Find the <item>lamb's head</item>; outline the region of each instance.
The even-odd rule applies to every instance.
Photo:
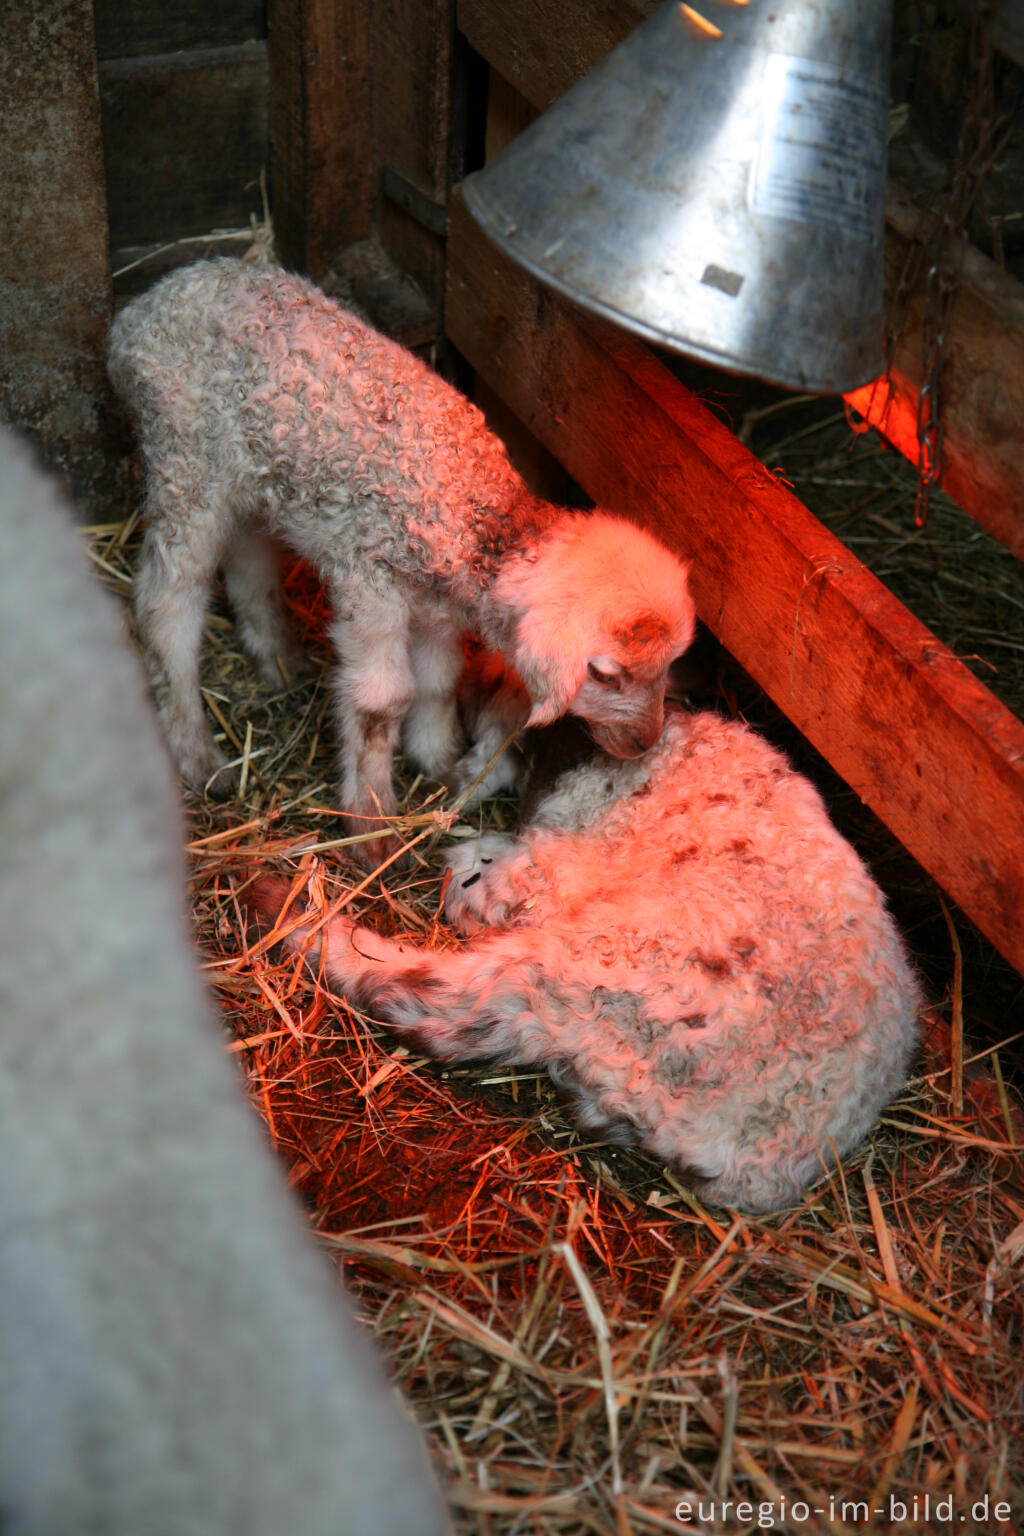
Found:
[[[569,712],[584,719],[599,746],[618,758],[634,758],[652,747],[661,735],[667,671],[671,663],[692,641],[695,621],[685,566],[653,536],[623,519],[597,512],[563,514],[547,529],[533,547],[515,553],[496,579],[492,596],[513,617],[513,638],[505,653],[523,681],[531,701],[530,725],[544,725]]]

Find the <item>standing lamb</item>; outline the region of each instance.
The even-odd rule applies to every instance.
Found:
[[[660,742],[643,758],[619,764],[603,756],[564,772],[538,801],[530,825],[516,838],[492,834],[457,847],[449,859],[446,913],[470,942],[443,953],[385,939],[345,918],[299,926],[288,939],[359,1007],[372,1011],[420,1050],[447,1059],[485,1059],[544,1067],[570,1098],[579,1127],[601,1139],[638,1145],[678,1169],[711,1199],[757,1212],[787,1205],[867,1133],[884,1103],[902,1085],[915,1044],[919,992],[883,898],[856,854],[832,826],[816,790],[754,732],[712,714],[671,711]],[[258,888],[254,902],[264,923],[279,914],[289,884],[270,878]]]
[[[586,720],[601,747],[625,759],[649,750],[661,734],[666,667],[691,642],[694,620],[683,565],[655,539],[624,519],[560,510],[529,493],[477,409],[415,357],[369,328],[309,283],[278,268],[225,259],[177,270],[124,309],[111,328],[110,374],[136,425],[146,473],[146,534],[136,586],[136,614],[164,728],[182,776],[202,788],[225,766],[202,712],[197,655],[211,583],[220,564],[245,645],[271,679],[297,660],[281,606],[272,534],[312,563],[329,589],[339,664],[334,686],[342,805],[359,832],[395,811],[391,764],[401,730],[405,752],[430,776],[446,774],[460,747],[455,698],[465,632],[474,632],[516,669],[527,691],[533,725],[571,712]]]
[[[226,1056],[218,1022],[200,979],[185,918],[183,832],[174,781],[138,665],[55,496],[11,434],[0,432],[0,1249],[0,1527],[11,1536],[439,1536],[446,1523],[419,1441],[322,1259]]]

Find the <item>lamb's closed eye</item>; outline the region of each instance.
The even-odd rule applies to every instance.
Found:
[[[591,659],[588,664],[588,673],[591,679],[604,688],[620,690],[624,681],[629,679],[629,672],[610,659],[602,657],[597,659]]]

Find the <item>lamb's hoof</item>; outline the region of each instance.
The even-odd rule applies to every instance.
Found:
[[[286,691],[310,681],[315,674],[315,669],[302,650],[290,648],[286,651],[280,651],[269,659],[261,659],[259,665],[260,674],[268,687],[277,692]]]
[[[228,771],[226,764],[223,769],[219,769],[201,785],[201,791],[206,798],[218,802],[225,802],[233,798],[237,788],[236,775],[234,771]]]
[[[247,920],[247,927],[252,937],[257,941],[264,938],[274,930],[293,888],[293,882],[278,875],[259,876],[243,898]]]
[[[347,831],[354,836],[362,836],[363,840],[350,844],[347,851],[360,866],[371,872],[386,864],[388,869],[405,870],[412,865],[412,856],[406,849],[402,839],[389,828],[369,837],[365,835],[373,831],[374,825],[385,827],[385,823],[375,822],[365,817],[346,818]]]
[[[236,774],[225,755],[213,744],[200,750],[178,755],[179,772],[183,781],[196,793],[207,798],[218,801],[231,799],[236,787]]]
[[[481,801],[517,787],[522,763],[517,751],[510,749],[480,778],[498,745],[488,743],[483,746],[477,744],[464,755],[455,766],[448,781],[453,794],[459,797],[466,796],[463,802],[463,809],[473,808]],[[472,785],[472,793],[466,793]]]
[[[483,928],[501,925],[507,915],[508,905],[503,894],[496,890],[494,876],[503,860],[514,846],[515,840],[508,835],[491,833],[460,844],[449,852],[446,860],[450,876],[446,889],[444,906],[446,916],[463,935],[468,936]]]

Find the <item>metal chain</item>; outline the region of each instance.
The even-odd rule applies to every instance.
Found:
[[[922,373],[917,415],[918,471],[915,523],[919,528],[925,523],[932,489],[940,477],[943,446],[941,384],[946,336],[961,275],[956,253],[961,247],[956,237],[963,235],[976,205],[982,200],[985,183],[1012,130],[1016,101],[1002,114],[995,113],[992,33],[994,0],[976,0],[970,34],[969,88],[954,158],[950,184],[938,220],[926,243],[912,242],[894,297],[893,314],[901,316],[927,262],[922,330]],[[897,331],[891,327],[887,340],[887,372]]]

